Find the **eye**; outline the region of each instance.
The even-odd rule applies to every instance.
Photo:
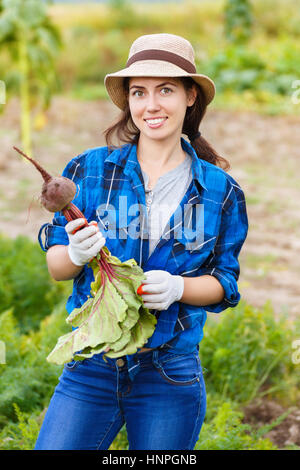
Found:
[[[143,91],[141,90],[135,90],[134,92],[133,90],[132,96],[142,97],[141,96],[143,95]]]
[[[173,90],[167,87],[165,87],[161,89],[162,94],[167,95],[165,94],[170,94]]]

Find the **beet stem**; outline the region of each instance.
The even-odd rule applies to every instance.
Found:
[[[110,263],[103,261],[103,262],[106,267],[106,271],[110,271],[109,272],[111,276],[111,277],[115,278],[116,276],[115,270],[112,267]]]
[[[112,280],[112,276],[113,277],[109,268],[108,263],[104,263],[104,261],[100,259],[100,262],[103,270],[106,274],[108,277],[111,283]]]
[[[85,218],[84,214],[80,211],[80,209],[71,202],[63,209],[63,210],[67,208],[70,212],[74,219],[77,218]]]
[[[19,149],[18,148],[14,146],[13,148],[19,153],[33,164],[40,173],[42,176],[45,182],[48,183],[52,178],[52,177],[47,171],[42,168],[40,164],[33,159],[28,156]]]
[[[104,292],[104,289],[106,281],[106,276],[105,278],[104,270],[100,262],[101,261],[97,259],[97,262],[99,266],[101,279],[100,283],[101,282],[102,289],[101,298]]]

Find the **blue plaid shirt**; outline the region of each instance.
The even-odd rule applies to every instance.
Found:
[[[136,145],[127,144],[109,153],[107,147],[92,148],[72,159],[62,174],[75,182],[78,190],[73,202],[85,215],[88,221],[97,220],[100,229],[106,237],[106,245],[112,254],[122,261],[133,258],[144,271],[155,270],[166,270],[172,274],[190,277],[205,275],[215,276],[224,288],[225,295],[222,301],[213,305],[197,306],[175,301],[167,310],[160,311],[156,310],[151,311],[157,318],[157,324],[154,333],[145,346],[154,348],[167,343],[175,352],[191,352],[196,348],[203,337],[203,329],[207,316],[206,311],[218,313],[229,307],[235,307],[240,299],[237,283],[240,271],[238,256],[247,235],[248,223],[244,193],[236,181],[227,173],[218,167],[198,158],[192,146],[182,138],[182,147],[192,158],[192,169],[193,179],[180,204],[171,217],[157,245],[149,258],[149,246],[144,182],[137,156]],[[39,241],[44,251],[56,244],[68,245],[68,238],[64,228],[67,221],[61,213],[55,213],[52,223],[42,225],[39,235]],[[93,279],[93,272],[86,264],[73,283],[73,291],[67,302],[66,308],[69,313],[84,303],[90,293],[90,284]]]

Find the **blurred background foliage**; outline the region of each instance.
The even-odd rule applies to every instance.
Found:
[[[31,108],[39,103],[43,109],[47,109],[50,103],[51,92],[55,89],[56,76],[54,58],[60,46],[60,39],[58,31],[49,19],[45,2],[36,0],[0,0],[0,51],[4,57],[4,65],[0,73],[1,79],[5,81],[7,93],[7,98],[15,93],[19,96],[21,109],[20,118],[20,128],[23,147],[26,153],[32,154],[31,129]]]
[[[105,75],[125,67],[130,45],[139,36],[143,34],[166,32],[182,35],[191,42],[195,49],[197,70],[212,77],[216,85],[217,93],[213,105],[219,108],[252,110],[272,114],[288,114],[296,112],[295,106],[290,106],[294,92],[293,85],[299,77],[300,63],[299,45],[300,27],[300,10],[297,0],[218,0],[210,1],[184,0],[180,2],[141,2],[126,0],[110,0],[104,3],[73,2],[54,2],[50,0],[0,0],[0,79],[6,83],[7,100],[16,94],[21,100],[20,129],[24,152],[32,154],[32,120],[31,111],[35,107],[35,128],[45,125],[45,110],[49,107],[52,94],[63,94],[85,100],[108,99],[103,83]]]
[[[269,113],[295,112],[294,107],[289,106],[292,93],[292,83],[299,78],[300,62],[299,46],[300,26],[300,11],[298,0],[223,0],[205,1],[187,0],[176,3],[168,2],[138,2],[127,0],[111,0],[105,3],[90,3],[84,2],[66,3],[32,0],[0,0],[0,40],[3,44],[0,54],[0,77],[6,81],[8,94],[16,93],[21,76],[17,74],[13,39],[3,40],[3,31],[8,31],[8,12],[16,11],[16,4],[22,5],[17,13],[22,19],[22,28],[31,32],[31,38],[29,54],[32,67],[32,95],[36,95],[34,82],[38,82],[44,94],[44,105],[48,104],[52,92],[67,93],[86,99],[107,98],[103,85],[103,80],[106,74],[124,67],[132,41],[143,34],[166,32],[182,35],[191,41],[195,50],[197,71],[209,74],[216,83],[217,92],[215,105],[238,108],[248,108],[265,111]],[[29,9],[37,15],[37,5],[47,7],[47,18],[43,9],[40,21],[32,25],[33,14],[29,14],[30,22],[26,23],[21,9]],[[13,30],[16,37],[21,26],[18,22]]]
[[[64,5],[57,5],[50,9],[52,19],[62,33],[64,48],[57,61],[57,71],[59,76],[61,89],[85,98],[107,97],[102,83],[106,74],[124,67],[126,62],[130,45],[134,39],[143,34],[166,32],[182,35],[191,41],[195,49],[197,70],[206,73],[214,79],[217,88],[216,105],[243,109],[247,108],[265,111],[269,113],[295,112],[290,105],[290,99],[293,91],[292,83],[299,78],[300,62],[299,45],[300,25],[300,12],[296,0],[279,1],[244,0],[210,1],[191,1],[187,0],[174,5],[163,2],[158,6],[157,4],[122,1],[114,1],[107,4],[71,7]],[[76,43],[76,55],[73,51]]]

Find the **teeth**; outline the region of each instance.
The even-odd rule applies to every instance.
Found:
[[[165,119],[166,118],[162,118],[158,119],[146,120],[149,124],[154,124],[152,125],[158,124],[164,121]]]

